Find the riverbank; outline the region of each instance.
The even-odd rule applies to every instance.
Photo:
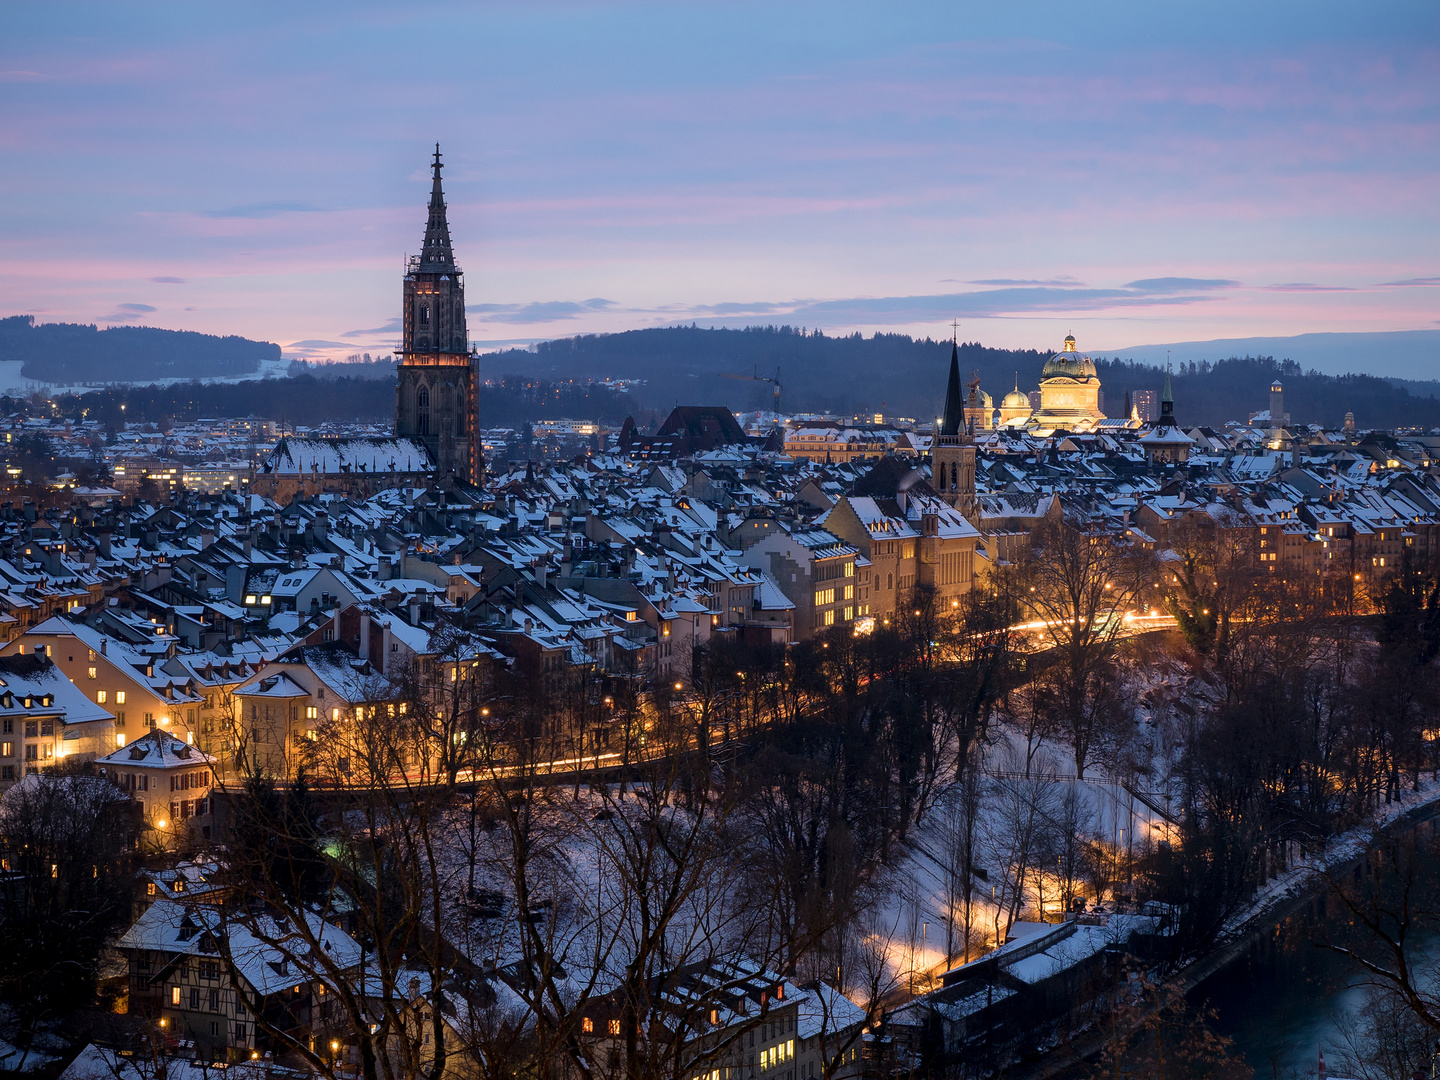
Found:
[[[1291,868],[1264,884],[1248,902],[1228,920],[1222,936],[1211,950],[1179,970],[1172,978],[1174,986],[1187,995],[1243,955],[1259,935],[1268,933],[1322,893],[1326,875],[1333,875],[1359,862],[1372,848],[1376,831],[1388,835],[1440,816],[1440,780],[1422,778],[1420,790],[1407,790],[1391,804],[1381,807],[1369,822],[1332,838],[1320,851],[1297,861]],[[1102,1051],[1109,1034],[1091,1030],[1062,1045],[1026,1069],[1011,1074],[1015,1080],[1058,1080],[1071,1074]]]
[[[1420,790],[1407,790],[1392,803],[1381,808],[1370,822],[1331,839],[1319,853],[1296,861],[1295,865],[1265,884],[1240,911],[1231,916],[1216,946],[1177,973],[1181,989],[1188,993],[1238,957],[1248,947],[1254,935],[1283,921],[1323,890],[1325,878],[1358,862],[1372,849],[1375,832],[1388,834],[1440,815],[1440,780],[1422,779]]]

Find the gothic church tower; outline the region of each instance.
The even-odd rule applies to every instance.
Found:
[[[932,485],[950,505],[956,507],[973,524],[977,518],[975,475],[976,453],[973,437],[965,421],[965,400],[962,394],[958,357],[958,343],[953,341],[944,412],[932,443]]]
[[[459,480],[479,486],[484,469],[477,421],[478,359],[471,354],[467,336],[462,273],[454,261],[441,180],[442,161],[437,143],[433,164],[433,181],[428,220],[421,254],[410,257],[403,285],[403,337],[397,387],[395,435],[421,440],[429,447],[440,481]]]

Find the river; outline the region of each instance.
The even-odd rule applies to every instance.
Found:
[[[1339,1067],[1347,1051],[1342,1029],[1363,1003],[1365,996],[1357,964],[1319,944],[1326,937],[1338,944],[1347,944],[1353,931],[1342,905],[1335,898],[1317,895],[1266,934],[1255,939],[1244,953],[1197,987],[1190,997],[1197,1003],[1206,1003],[1218,1013],[1212,1027],[1233,1040],[1259,1078],[1317,1077],[1318,1052],[1323,1048],[1330,1077],[1350,1075]],[[1434,971],[1440,966],[1440,934],[1430,933],[1416,941],[1416,955]],[[1437,823],[1433,820],[1415,826],[1416,836],[1433,854]],[[1421,898],[1432,911],[1440,902],[1440,889],[1432,873]]]

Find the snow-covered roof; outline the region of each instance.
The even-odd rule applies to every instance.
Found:
[[[400,438],[362,439],[306,439],[293,437],[281,440],[261,464],[264,473],[279,475],[296,475],[356,473],[425,473],[433,470],[433,462],[427,448],[420,440]]]
[[[216,759],[202,750],[159,729],[154,729],[125,746],[97,759],[102,765],[164,769],[215,765]]]

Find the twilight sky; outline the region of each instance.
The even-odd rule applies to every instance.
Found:
[[[452,235],[467,278],[471,338],[491,344],[678,322],[799,325],[944,335],[957,317],[963,337],[993,345],[1051,347],[1070,330],[1090,352],[1155,341],[1440,327],[1440,8],[1433,0],[1159,3],[669,3],[145,4],[6,4],[0,44],[0,314],[34,313],[40,320],[156,325],[280,341],[290,355],[333,356],[394,347],[403,255],[420,247],[432,143],[443,144]]]

